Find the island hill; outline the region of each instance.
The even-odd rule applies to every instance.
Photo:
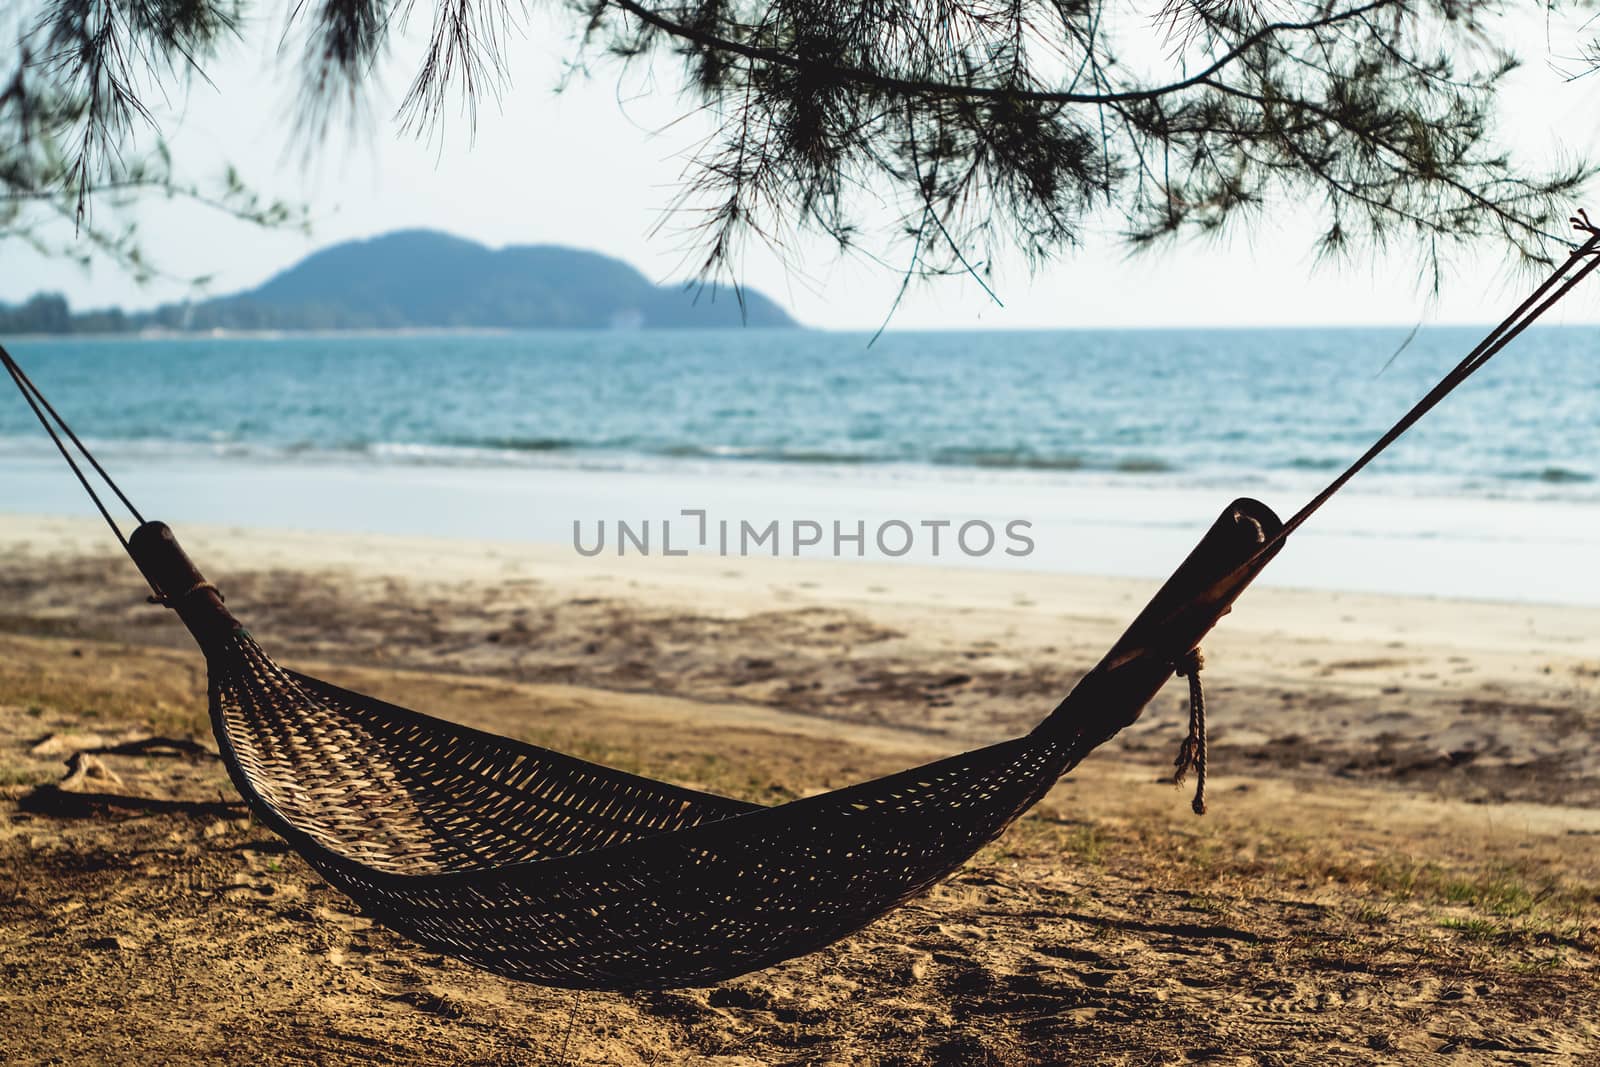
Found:
[[[314,253],[251,291],[137,312],[110,309],[73,313],[62,296],[43,293],[18,306],[0,305],[0,334],[41,333],[79,334],[148,331],[374,330],[378,329],[544,329],[794,327],[798,324],[775,302],[754,290],[743,290],[743,307],[733,290],[655,285],[629,264],[594,252],[551,245],[509,246],[497,250],[436,231],[412,230],[338,244]]]

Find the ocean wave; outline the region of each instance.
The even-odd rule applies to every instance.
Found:
[[[1127,457],[1116,461],[1111,465],[1110,469],[1118,473],[1127,474],[1151,474],[1176,472],[1180,468],[1164,460],[1150,457]]]
[[[1556,485],[1588,484],[1597,481],[1595,474],[1557,466],[1550,466],[1538,470],[1511,472],[1501,476],[1512,481],[1535,482]]]
[[[295,438],[273,442],[214,435],[183,439],[140,437],[90,439],[87,443],[106,463],[247,463],[311,467],[370,464],[405,468],[546,468],[554,470],[691,471],[781,478],[783,469],[849,479],[933,478],[953,482],[1060,480],[1079,485],[1165,486],[1293,494],[1314,492],[1325,478],[1321,471],[1336,464],[1299,456],[1268,467],[1245,468],[1216,455],[1198,455],[1183,464],[1159,456],[1038,452],[1023,448],[952,447],[921,451],[906,446],[881,452],[820,447],[673,443],[627,438],[582,440],[558,436],[485,435],[432,441],[326,440]],[[1600,473],[1557,465],[1531,466],[1526,469],[1475,472],[1470,476],[1405,469],[1375,472],[1359,484],[1359,490],[1387,496],[1418,495],[1581,502],[1600,500]],[[56,462],[54,449],[46,437],[0,433],[0,457]]]
[[[993,449],[971,448],[950,448],[937,450],[930,459],[935,465],[1004,470],[1038,470],[1073,471],[1085,469],[1087,463],[1083,456],[1072,454],[1054,456],[1040,455],[1028,450],[1011,448]]]
[[[1075,453],[1041,454],[1025,449],[1006,448],[1002,449],[960,448],[938,450],[930,457],[933,466],[966,467],[990,470],[1047,471],[1060,472],[1106,472],[1120,474],[1161,474],[1174,473],[1182,468],[1168,460],[1149,456],[1132,456],[1109,459],[1100,459]]]
[[[676,443],[667,445],[626,447],[622,449],[672,459],[703,460],[729,460],[802,465],[862,465],[925,464],[937,467],[1048,472],[1107,472],[1121,474],[1166,474],[1182,468],[1165,459],[1148,456],[1094,458],[1072,453],[1052,455],[1014,448],[945,448],[926,454],[910,448],[893,451],[869,452],[818,448],[753,445],[709,445],[690,443]]]
[[[927,454],[913,449],[877,452],[763,445],[663,443],[624,439],[578,440],[564,437],[502,436],[451,437],[433,441],[333,440],[254,441],[216,435],[203,439],[151,439],[102,440],[95,443],[106,455],[178,460],[188,457],[249,461],[315,464],[359,461],[416,466],[482,466],[535,465],[625,467],[649,460],[714,465],[725,463],[805,467],[880,468],[922,467],[973,472],[1144,476],[1173,474],[1186,469],[1168,460],[1154,456],[1089,457],[1073,453],[1043,454],[1016,448],[945,448]],[[0,454],[44,455],[52,451],[46,439],[0,437]]]
[[[586,443],[565,438],[536,436],[528,437],[512,435],[508,436],[466,437],[446,438],[440,443],[446,446],[469,449],[480,448],[495,451],[530,452],[554,452],[586,447]]]
[[[643,448],[644,453],[673,459],[740,460],[807,465],[820,464],[857,465],[889,461],[889,457],[852,452],[838,452],[821,449],[788,448],[765,446],[707,445],[685,443]]]

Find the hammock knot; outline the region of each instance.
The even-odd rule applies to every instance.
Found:
[[[1197,647],[1173,663],[1173,667],[1175,674],[1180,677],[1197,677],[1199,672],[1204,668],[1204,658],[1202,650]]]
[[[202,580],[196,583],[182,594],[176,597],[169,596],[163,593],[153,593],[146,598],[147,603],[156,604],[175,609],[176,603],[198,592],[209,590],[215,593],[219,601],[225,602],[225,596],[212,582]]]
[[[1196,773],[1196,788],[1191,806],[1196,815],[1206,814],[1207,739],[1204,694],[1199,674],[1204,666],[1204,656],[1197,646],[1172,664],[1176,676],[1187,677],[1189,683],[1190,713],[1188,733],[1174,762],[1173,784],[1181,785],[1192,767]]]

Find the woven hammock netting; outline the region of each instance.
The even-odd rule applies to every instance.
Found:
[[[207,655],[212,728],[230,776],[254,812],[374,919],[433,950],[511,977],[574,988],[627,990],[708,984],[813,951],[867,924],[956,869],[1040,799],[1082,756],[1130,722],[1265,560],[1243,568],[1279,524],[1263,504],[1235,501],[1106,660],[1031,734],[852,787],[770,808],[659,782],[388,704],[279,667],[236,620],[161,523],[145,523],[131,537],[131,553],[157,589],[187,591],[168,597]]]

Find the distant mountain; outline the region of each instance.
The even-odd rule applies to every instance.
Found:
[[[437,231],[408,230],[332,246],[312,254],[253,290],[194,303],[165,305],[150,312],[128,313],[115,308],[73,315],[61,297],[44,293],[17,307],[0,306],[0,333],[85,333],[156,328],[185,331],[446,328],[544,329],[790,327],[798,325],[778,304],[758,292],[744,290],[742,307],[731,289],[696,291],[679,286],[656,286],[629,264],[594,252],[552,245],[510,246],[497,250]]]

